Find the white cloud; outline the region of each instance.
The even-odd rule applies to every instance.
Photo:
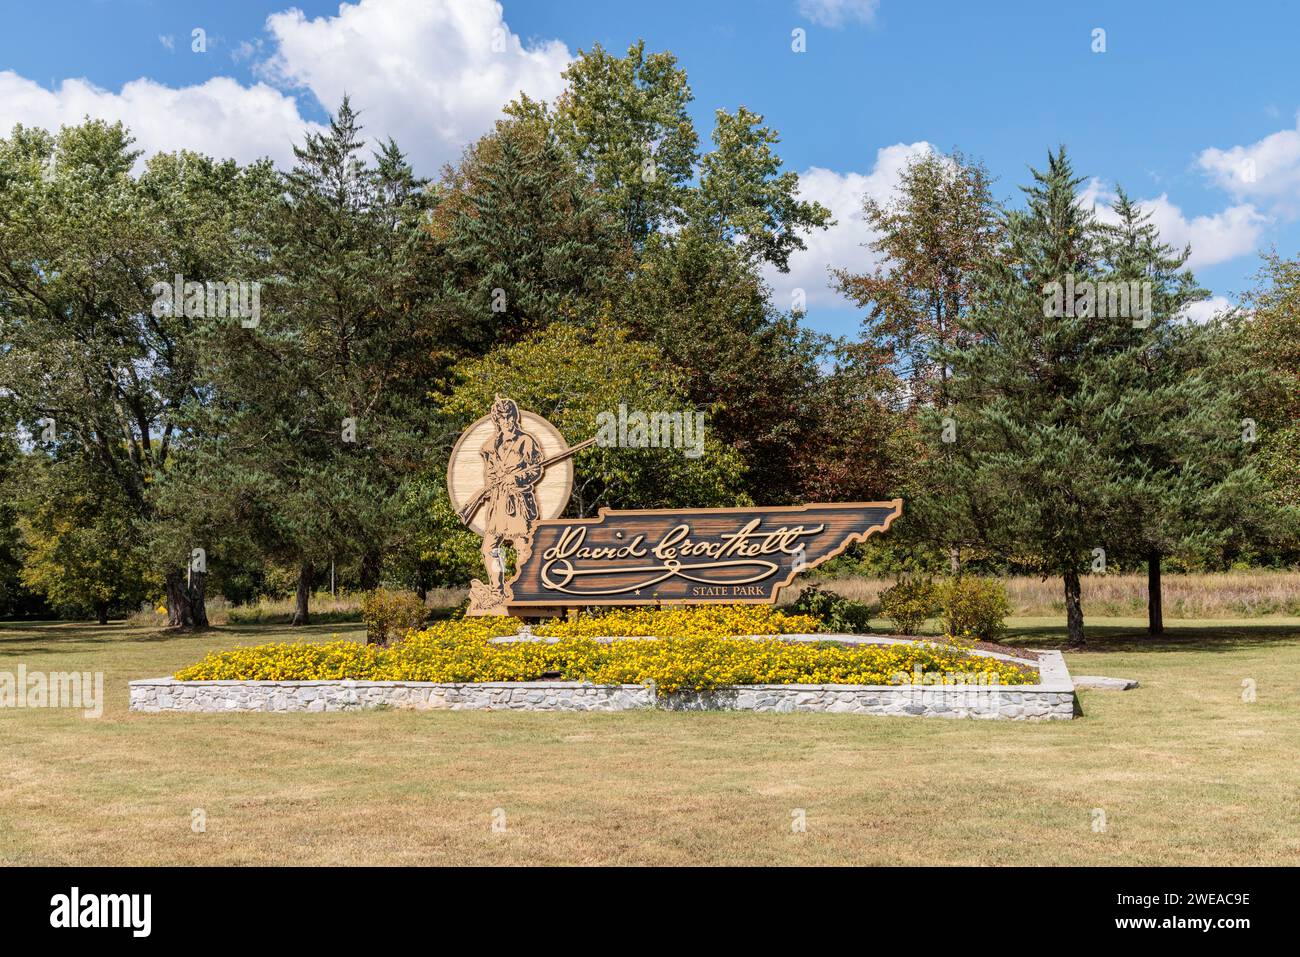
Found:
[[[875,235],[863,218],[863,199],[868,196],[880,202],[888,200],[896,189],[901,173],[911,159],[934,150],[929,143],[922,141],[910,144],[896,144],[877,150],[875,166],[868,174],[853,172],[840,173],[820,167],[812,167],[800,175],[799,193],[802,200],[814,200],[831,210],[837,224],[826,230],[819,230],[806,237],[807,250],[791,255],[789,273],[782,274],[769,267],[764,276],[773,289],[775,303],[779,308],[790,309],[795,289],[803,289],[808,308],[842,308],[850,303],[830,287],[828,268],[833,267],[862,272],[879,263],[879,257],[863,245],[869,243]]]
[[[9,70],[0,72],[0,130],[6,136],[16,123],[56,130],[63,125],[77,125],[87,116],[108,121],[121,120],[136,137],[136,146],[147,154],[184,148],[247,162],[267,155],[281,163],[292,162],[292,145],[308,129],[318,128],[301,117],[295,100],[261,82],[247,87],[227,77],[217,77],[195,86],[172,88],[144,78],[129,82],[117,93],[101,89],[83,79],[67,79],[52,91]]]
[[[310,90],[324,108],[333,111],[346,93],[351,95],[369,135],[395,138],[423,174],[434,174],[443,162],[456,160],[464,146],[487,131],[506,103],[523,91],[535,98],[552,99],[563,89],[561,74],[572,58],[565,44],[556,40],[528,47],[504,23],[502,6],[493,0],[363,0],[340,6],[339,15],[308,20],[297,8],[271,15],[266,22],[277,49],[264,68],[264,74]]]
[[[838,28],[850,21],[869,23],[873,21],[879,5],[879,0],[799,0],[798,7],[799,13],[813,23],[832,28]]]
[[[146,78],[127,83],[117,92],[102,89],[83,79],[67,79],[51,90],[10,71],[0,72],[0,135],[6,135],[15,123],[53,129],[91,117],[125,122],[146,154],[188,148],[244,162],[266,155],[283,166],[292,162],[292,147],[306,131],[319,129],[289,91],[310,93],[328,112],[336,109],[344,94],[349,93],[371,140],[394,137],[423,175],[435,175],[442,163],[456,159],[464,147],[489,129],[504,105],[522,90],[535,98],[552,99],[562,90],[561,72],[573,58],[560,40],[527,46],[506,26],[501,5],[493,0],[364,0],[340,5],[338,15],[309,20],[295,8],[268,17],[268,58],[255,63],[261,81],[248,85],[220,76],[198,85],[172,88]],[[263,41],[241,42],[231,53],[235,60],[260,57]]]
[[[1170,201],[1167,194],[1163,193],[1153,199],[1137,200],[1137,205],[1151,214],[1151,221],[1157,228],[1163,241],[1181,250],[1187,244],[1191,244],[1191,254],[1187,266],[1194,269],[1216,264],[1254,252],[1258,246],[1260,236],[1268,220],[1251,204],[1234,205],[1212,215],[1202,215],[1188,219],[1177,205]],[[1117,196],[1100,180],[1094,177],[1080,195],[1079,203],[1093,208],[1099,220],[1109,224],[1118,220],[1111,207]]]
[[[1279,131],[1248,145],[1238,145],[1225,150],[1209,148],[1201,152],[1197,161],[1215,183],[1238,199],[1249,198],[1266,204],[1274,211],[1291,219],[1300,214],[1300,114],[1297,114],[1297,129]]]
[[[158,39],[161,45],[170,52],[174,52],[175,46],[175,40],[173,35],[159,35]]]
[[[1207,322],[1216,315],[1232,308],[1237,305],[1224,296],[1213,296],[1208,299],[1190,303],[1182,310],[1181,317],[1194,324],[1201,324]]]

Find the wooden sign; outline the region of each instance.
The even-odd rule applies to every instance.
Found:
[[[597,441],[594,437],[571,447],[552,423],[498,395],[489,413],[465,430],[453,449],[448,468],[448,493],[461,520],[481,537],[487,581],[471,581],[468,615],[537,615],[576,606],[661,603],[770,603],[797,574],[840,554],[850,544],[886,529],[902,511],[902,501],[727,509],[604,511],[595,519],[561,519],[573,488],[573,455]],[[506,546],[514,549],[516,574],[506,581]]]
[[[452,506],[459,514],[487,487],[488,463],[501,464],[502,458],[519,460],[504,463],[507,467],[512,464],[521,465],[537,451],[539,461],[567,451],[568,446],[558,429],[540,415],[515,407],[520,447],[512,450],[508,441],[503,451],[497,445],[497,437],[500,433],[497,416],[490,414],[478,419],[462,433],[452,451],[448,472],[448,490]],[[544,469],[534,482],[524,483],[536,506],[537,519],[555,518],[562,514],[570,498],[574,477],[572,457],[565,457]],[[467,526],[478,535],[484,535],[486,511],[481,501],[468,517]],[[501,420],[509,432],[511,419],[507,413]]]
[[[555,519],[536,524],[530,554],[510,583],[510,607],[676,603],[772,603],[795,576],[840,554],[849,545],[887,528],[902,511],[902,501],[832,504],[763,508],[603,511],[597,519]]]
[[[535,523],[561,514],[567,505],[573,485],[573,454],[594,442],[594,438],[570,449],[560,432],[542,416],[519,408],[514,401],[497,395],[490,413],[467,427],[452,450],[448,468],[448,491],[452,505],[463,522],[483,538],[481,549],[488,581],[471,580],[468,615],[505,615],[510,592],[505,580],[506,568],[505,546],[511,546],[520,565],[528,558]]]

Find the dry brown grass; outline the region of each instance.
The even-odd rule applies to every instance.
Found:
[[[1300,764],[1300,620],[1180,623],[1158,644],[1141,638],[1140,622],[1089,627],[1090,651],[1067,656],[1074,673],[1129,675],[1143,682],[1137,692],[1081,692],[1084,718],[1038,725],[821,714],[667,713],[573,714],[399,711],[331,714],[145,715],[127,711],[127,680],[169,673],[212,649],[296,637],[362,636],[359,627],[233,626],[190,637],[113,626],[0,624],[0,669],[103,670],[109,705],[98,721],[60,710],[0,710],[0,865],[31,864],[1021,864],[1287,864],[1300,855],[1300,819],[1295,812],[1295,770]],[[1061,641],[1061,620],[1017,624],[1014,640],[1049,646]],[[196,807],[208,814],[205,834],[190,830]],[[807,832],[790,830],[794,810],[806,811]],[[1257,702],[1242,701],[1242,680],[1258,686]],[[1106,832],[1091,830],[1095,808],[1106,811]],[[494,808],[505,812],[505,833],[491,830]]]
[[[1163,592],[1165,619],[1194,619],[1300,615],[1300,571],[1255,570],[1242,572],[1164,575]],[[1146,575],[1087,575],[1082,581],[1084,617],[1122,617],[1145,614],[1147,598]],[[1028,576],[1016,576],[1005,579],[1014,616],[1042,616],[1065,613],[1062,583],[1056,579],[1043,580]],[[843,578],[826,581],[823,586],[856,600],[874,604],[893,581],[863,578]],[[792,600],[798,592],[792,587],[785,596]]]
[[[232,606],[224,605],[222,598],[210,603],[209,615],[213,625],[236,624],[264,624],[287,623],[292,617],[295,610],[295,600],[290,597],[280,598],[263,598],[254,603]],[[361,619],[360,605],[362,592],[344,593],[334,596],[327,592],[315,592],[310,600],[309,608],[312,619],[324,623],[354,622]],[[467,596],[467,589],[438,588],[428,591],[425,604],[431,609],[454,608]]]

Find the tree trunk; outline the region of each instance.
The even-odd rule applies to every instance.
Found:
[[[950,574],[954,577],[958,576],[961,570],[960,551],[960,547],[954,547],[949,549]]]
[[[105,602],[100,602],[96,604],[97,621],[99,625],[107,625],[109,622],[109,613],[108,615],[109,605]]]
[[[168,570],[165,575],[165,588],[168,619],[168,627],[183,628],[192,626],[192,616],[189,610],[188,594],[185,585],[182,572],[178,569],[173,568]]]
[[[1164,634],[1163,619],[1161,570],[1161,554],[1154,550],[1148,555],[1148,600],[1149,622],[1148,635],[1157,636]]]
[[[191,572],[187,583],[185,572],[179,568],[172,568],[165,573],[165,588],[169,627],[180,628],[207,628],[209,623],[206,615],[205,598],[205,572]]]
[[[1083,616],[1081,604],[1081,585],[1078,573],[1072,569],[1064,575],[1065,601],[1067,617],[1068,643],[1073,646],[1081,646],[1085,643],[1083,627]]]
[[[378,587],[382,578],[383,552],[376,548],[369,548],[363,554],[359,569],[359,585],[362,590],[369,591]]]
[[[314,571],[313,563],[305,562],[300,567],[300,571],[296,594],[296,606],[291,625],[296,626],[307,625],[309,621],[309,602]]]
[[[206,599],[205,594],[206,572],[190,572],[188,590],[192,622],[194,628],[209,628],[209,621],[206,612]]]

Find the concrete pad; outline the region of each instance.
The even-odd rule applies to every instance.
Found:
[[[1075,689],[1109,690],[1122,691],[1134,689],[1139,687],[1139,683],[1136,679],[1117,678],[1101,676],[1074,676],[1073,680]]]

